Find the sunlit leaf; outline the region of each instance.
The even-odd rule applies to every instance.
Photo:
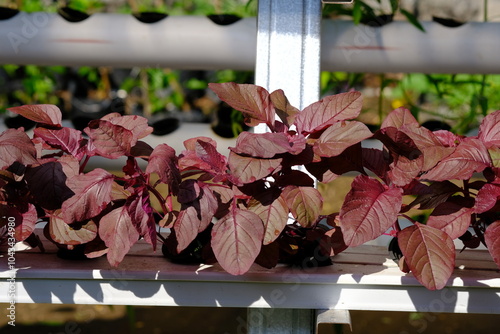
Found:
[[[178,193],[181,180],[181,175],[178,166],[178,160],[174,149],[166,144],[160,144],[155,147],[149,158],[148,164],[146,168],[146,173],[156,173],[159,177],[160,181],[168,185],[169,185],[170,190],[174,195]]]
[[[62,115],[60,110],[57,106],[53,105],[45,104],[40,104],[36,105],[26,105],[15,107],[13,107],[6,109],[12,112],[18,114],[35,122],[50,125],[61,126],[62,120]]]
[[[52,240],[58,243],[66,245],[75,245],[87,243],[95,239],[97,235],[97,225],[91,220],[83,224],[77,228],[74,227],[65,223],[61,216],[61,210],[57,210],[50,216],[49,225],[49,230],[50,236]]]
[[[113,210],[101,218],[99,222],[99,236],[105,243],[108,248],[107,257],[108,261],[111,265],[116,267],[123,259],[130,249],[132,245],[138,241],[140,235],[133,223],[126,207],[122,206]]]
[[[307,134],[324,129],[338,121],[348,120],[356,118],[360,113],[362,106],[362,97],[360,92],[348,92],[326,97],[325,98],[306,107],[296,118],[295,123],[300,133]]]
[[[500,268],[500,221],[496,221],[487,227],[486,231],[484,235],[485,241],[489,251],[498,267]]]
[[[447,233],[438,229],[418,223],[415,224],[400,231],[397,236],[399,246],[411,271],[418,281],[430,290],[438,290],[444,288],[453,271],[455,263],[455,248],[452,240]]]
[[[28,165],[36,163],[36,150],[30,139],[22,129],[8,129],[0,134],[0,169],[5,169],[12,165],[14,162],[18,162],[24,165]]]
[[[238,84],[231,82],[229,83],[209,83],[209,88],[216,93],[220,99],[228,104],[233,108],[242,112],[245,118],[245,123],[250,126],[255,126],[261,123],[265,123],[270,127],[274,126],[275,114],[275,110],[270,98],[269,92],[262,87],[251,84]]]
[[[86,174],[81,174],[66,181],[67,186],[76,194],[66,200],[62,205],[62,209],[64,221],[69,224],[76,221],[83,221],[92,218],[100,213],[109,203],[112,199],[112,191],[114,176],[103,169],[98,168]]]
[[[374,239],[386,232],[388,228],[395,223],[402,204],[402,190],[399,188],[386,188],[377,180],[364,175],[359,175],[354,180],[352,184],[351,189],[346,196],[340,212],[340,224],[345,241],[348,246],[357,246]]]
[[[452,202],[443,202],[434,209],[427,222],[427,225],[443,231],[449,235],[451,239],[455,239],[461,236],[466,232],[470,225],[471,221],[472,209]]]
[[[230,213],[218,221],[214,226],[211,233],[212,237],[211,245],[215,255],[220,265],[229,273],[233,275],[241,275],[248,271],[251,265],[253,264],[261,249],[264,236],[264,226],[259,216],[251,211],[233,208]]]
[[[305,187],[288,186],[284,190],[282,195],[286,202],[294,218],[304,227],[311,227],[317,220],[322,208],[323,199],[319,191],[312,187]]]
[[[346,121],[344,122],[338,122],[329,127],[324,131],[316,142],[315,142],[313,147],[315,154],[324,157],[330,157],[339,155],[347,148],[373,136],[371,132],[365,124],[355,121],[350,122]]]

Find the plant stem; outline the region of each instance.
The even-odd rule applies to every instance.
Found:
[[[157,189],[153,187],[149,184],[147,184],[147,187],[150,192],[156,197],[159,202],[161,207],[164,212],[164,214],[171,211],[172,210],[169,210],[165,204],[165,200],[161,194],[159,193]]]
[[[84,170],[90,158],[90,156],[86,155],[85,159],[81,165],[79,171],[79,173],[83,173]]]

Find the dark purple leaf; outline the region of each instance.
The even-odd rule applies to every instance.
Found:
[[[264,236],[264,227],[262,221],[258,215],[250,211],[239,209],[233,206],[232,210],[215,224],[211,234],[212,238],[211,243],[213,251],[219,263],[225,271],[233,275],[241,275],[248,271],[251,265],[253,264],[261,249]]]
[[[323,199],[321,195],[317,189],[310,187],[304,187],[288,186],[283,191],[282,195],[286,202],[293,216],[299,223],[302,227],[311,227],[317,220],[322,209]]]
[[[365,124],[355,121],[350,122],[344,121],[342,122],[338,122],[329,127],[325,130],[314,144],[314,153],[322,157],[327,157],[338,156],[346,149],[372,136],[372,134]]]
[[[418,223],[417,223],[399,232],[397,236],[399,246],[412,273],[420,283],[430,290],[438,290],[444,288],[453,271],[455,263],[455,248],[452,240],[447,233],[438,229]]]
[[[340,212],[339,218],[346,245],[354,247],[376,238],[383,234],[391,226],[395,223],[402,204],[402,190],[399,188],[386,188],[377,180],[364,175],[359,175],[354,180],[352,184],[351,189],[346,196]]]
[[[348,92],[326,97],[325,98],[306,107],[296,118],[295,123],[300,133],[307,134],[322,130],[339,121],[354,119],[359,115],[362,107],[362,97],[360,92]]]
[[[220,99],[228,104],[233,108],[242,112],[245,118],[245,123],[250,126],[255,126],[261,123],[266,123],[269,127],[273,127],[275,118],[275,110],[271,100],[269,92],[262,87],[250,84],[238,84],[230,82],[232,83],[209,83],[209,88],[216,93]]]
[[[49,210],[54,210],[61,207],[62,203],[73,195],[74,195],[73,191],[66,185],[67,176],[61,163],[57,161],[50,161],[35,167],[31,167],[26,170],[25,178],[29,189],[32,195],[43,208]]]
[[[363,148],[362,153],[363,163],[367,169],[373,172],[377,176],[382,179],[386,179],[387,173],[389,172],[390,168],[389,164],[386,159],[383,151],[377,149],[367,148]]]
[[[5,169],[11,166],[15,162],[25,165],[36,164],[36,150],[30,139],[22,129],[8,129],[0,134],[0,169]]]
[[[95,217],[109,204],[112,199],[111,195],[112,191],[114,176],[103,169],[98,168],[88,173],[75,176],[67,180],[65,184],[76,194],[64,202],[62,206],[63,218],[66,223],[70,224],[76,221],[83,221]]]
[[[108,261],[111,265],[116,267],[123,259],[130,249],[132,245],[138,241],[140,235],[133,223],[128,211],[127,207],[123,206],[113,210],[101,218],[99,222],[99,236],[105,243],[108,248],[107,257]]]
[[[168,185],[172,194],[176,195],[179,190],[179,185],[181,181],[181,175],[178,166],[178,159],[173,148],[166,144],[161,144],[156,146],[149,158],[148,164],[146,168],[146,173],[154,173],[158,174],[160,181]]]
[[[421,210],[434,209],[440,204],[446,201],[449,197],[458,192],[461,192],[462,189],[456,185],[448,181],[444,181],[442,182],[436,182],[431,184],[428,188],[428,190],[421,193],[417,193],[417,197],[409,206],[413,207],[420,204],[419,209]]]
[[[180,185],[179,191],[178,198],[179,203],[183,203],[183,204],[195,201],[197,199],[198,199],[201,194],[201,189],[199,185],[197,180],[193,179],[188,179],[183,181]]]
[[[40,104],[36,105],[25,105],[6,109],[38,123],[49,125],[61,126],[62,120],[62,115],[60,110],[57,106],[53,105],[45,104]]]
[[[498,267],[500,268],[500,221],[496,221],[487,228],[484,236],[486,245],[487,245],[489,251]]]
[[[153,151],[153,149],[150,145],[143,141],[137,141],[137,143],[132,147],[130,151],[130,155],[137,158],[149,158]]]

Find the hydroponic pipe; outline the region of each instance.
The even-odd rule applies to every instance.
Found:
[[[214,24],[208,17],[196,16],[172,16],[155,23],[143,23],[131,15],[101,13],[92,15],[84,21],[75,23],[69,22],[58,15],[40,12],[29,14],[22,12],[10,19],[0,21],[0,64],[26,64],[47,65],[132,67],[136,66],[149,67],[164,67],[188,69],[253,69],[255,61],[256,29],[255,19],[242,19],[228,26]]]
[[[206,70],[219,69],[251,70],[255,69],[257,31],[255,18],[246,18],[229,25],[217,25],[207,18],[199,16],[170,16],[156,23],[148,24],[140,22],[131,15],[115,14],[95,14],[82,22],[72,23],[66,21],[56,14],[38,13],[20,13],[11,19],[0,21],[0,64],[75,65],[127,67],[140,66]],[[331,71],[378,72],[467,73],[500,73],[500,23],[468,23],[456,28],[449,28],[433,22],[422,22],[426,32],[422,32],[407,22],[393,22],[379,28],[362,25],[355,26],[351,21],[322,20],[321,69]]]

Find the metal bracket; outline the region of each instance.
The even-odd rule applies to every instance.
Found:
[[[324,309],[322,310],[316,310],[316,333],[318,333],[320,325],[324,324],[325,325],[348,325],[352,333],[352,326],[350,314],[349,310]]]

